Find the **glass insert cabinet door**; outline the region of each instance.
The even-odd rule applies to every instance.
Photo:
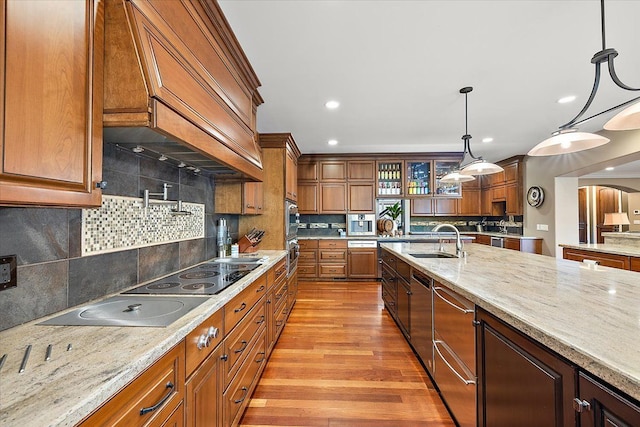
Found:
[[[434,160],[435,178],[435,195],[440,196],[461,196],[461,183],[444,183],[440,181],[440,178],[457,169],[458,165],[458,161],[444,160]]]
[[[389,161],[387,162],[378,162],[377,165],[378,170],[377,183],[378,181],[377,195],[378,197],[391,196],[399,196],[403,195],[403,191],[402,184],[403,180],[402,175],[403,165],[403,161]]]
[[[406,174],[407,178],[406,183],[406,189],[407,195],[427,195],[431,194],[431,168],[432,162],[427,160],[428,161],[406,161]]]

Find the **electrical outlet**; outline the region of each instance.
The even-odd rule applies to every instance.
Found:
[[[548,231],[548,224],[537,224],[536,227],[537,230],[540,231]]]
[[[17,286],[17,255],[8,255],[0,257],[0,290],[2,290]]]

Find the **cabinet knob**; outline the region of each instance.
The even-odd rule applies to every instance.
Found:
[[[96,187],[97,188],[102,189],[106,189],[107,185],[107,181],[100,181],[95,183]]]
[[[574,398],[573,403],[573,407],[576,412],[580,413],[588,411],[590,411],[591,407],[590,403],[588,401],[577,398]]]

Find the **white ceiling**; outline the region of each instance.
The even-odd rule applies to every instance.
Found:
[[[303,153],[423,152],[462,151],[464,127],[464,97],[458,90],[466,85],[475,87],[469,95],[469,131],[474,155],[493,161],[524,153],[578,113],[589,95],[595,70],[589,59],[601,49],[599,0],[426,1],[219,0],[221,7],[263,85],[259,90],[265,101],[258,111],[258,132],[291,132]],[[627,85],[640,87],[640,0],[606,1],[607,46],[618,50],[616,73]],[[635,96],[615,86],[604,69],[600,88],[589,113],[596,113]],[[609,114],[580,127],[585,131],[600,131]],[[328,111],[323,104],[331,98],[342,102],[338,110]],[[558,97],[576,94],[577,100],[570,104],[557,104]],[[327,146],[327,140],[334,138],[340,141],[336,147]],[[495,138],[490,144],[480,142],[486,136]]]

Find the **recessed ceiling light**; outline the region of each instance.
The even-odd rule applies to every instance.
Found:
[[[328,144],[331,145],[337,145],[338,143],[339,142],[335,139],[330,139],[332,140],[328,140]]]
[[[340,103],[338,101],[334,100],[330,100],[325,103],[325,107],[328,109],[337,109],[340,105]]]
[[[563,104],[573,102],[576,98],[576,96],[574,95],[569,95],[571,96],[566,96],[561,98],[557,100],[558,103]]]
[[[604,169],[607,171],[612,171],[616,168],[612,167],[608,167]]]
[[[491,137],[486,137],[482,139],[482,142],[485,143],[493,142],[494,139]]]

